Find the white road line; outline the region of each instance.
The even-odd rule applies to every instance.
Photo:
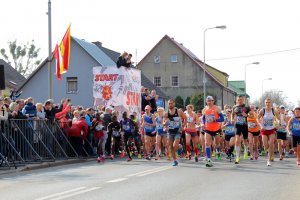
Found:
[[[169,166],[163,166],[161,167],[160,167],[152,169],[137,173],[128,175],[125,177],[130,177],[135,176],[149,172],[155,171],[160,169],[169,168]]]
[[[159,172],[164,171],[175,167],[168,167],[166,168],[160,169],[153,171],[152,171],[145,173],[137,175],[138,177],[142,177],[148,175]]]
[[[128,179],[126,178],[118,178],[120,179],[116,179],[108,181],[106,182],[108,183],[114,183],[124,181]]]
[[[63,192],[57,193],[43,197],[36,199],[37,200],[44,200],[52,198],[58,196],[63,195],[74,192],[85,189],[87,187],[79,187],[77,188],[76,188],[69,190]]]
[[[69,194],[62,196],[51,199],[52,200],[60,200],[64,199],[78,195],[89,192],[95,190],[102,188],[100,187],[92,187],[92,188],[84,190],[79,191],[71,194]]]

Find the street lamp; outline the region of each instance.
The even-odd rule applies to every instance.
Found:
[[[245,94],[247,94],[247,86],[246,82],[247,78],[246,74],[247,70],[247,66],[252,65],[257,65],[261,63],[258,62],[251,62],[253,63],[249,63],[244,66],[245,78],[244,77],[245,83]]]
[[[205,46],[206,32],[211,29],[224,29],[228,28],[224,25],[221,26],[217,26],[209,28],[207,28],[204,30],[204,34],[202,35],[204,35],[203,46],[204,50],[203,51],[203,67],[204,71],[203,78],[203,85],[204,101],[204,108],[206,104],[206,71],[205,56]]]
[[[268,79],[263,79],[262,82],[262,96],[263,98],[264,86],[264,81],[269,80],[269,81],[273,79],[271,78],[266,78]]]

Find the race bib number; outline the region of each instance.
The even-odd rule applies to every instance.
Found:
[[[119,137],[120,136],[120,132],[116,131],[113,131],[112,133],[114,137]]]
[[[286,132],[286,125],[280,125],[279,130],[280,131],[284,132],[285,130]]]
[[[124,125],[123,127],[124,131],[130,131],[131,129],[129,125]]]
[[[298,130],[296,131],[300,130],[300,123],[296,123],[294,124],[293,125],[293,129]]]
[[[236,123],[240,125],[242,125],[246,124],[246,118],[243,116],[237,116],[236,118],[237,122]]]
[[[207,115],[205,116],[206,122],[207,123],[214,123],[215,121],[215,116],[213,115]]]
[[[188,117],[187,120],[188,123],[193,123],[194,122],[194,118],[192,117]]]
[[[256,123],[252,122],[249,122],[248,124],[248,128],[254,129],[255,127],[256,129]]]
[[[162,124],[157,124],[157,129],[163,129],[164,127],[164,125]]]
[[[233,126],[226,126],[225,131],[225,132],[231,134],[229,133],[234,133],[235,131],[235,127]]]
[[[170,121],[169,124],[169,129],[173,129],[181,127],[180,126],[180,122],[176,121]]]
[[[267,127],[272,127],[273,125],[273,119],[265,119],[264,122],[264,126]]]

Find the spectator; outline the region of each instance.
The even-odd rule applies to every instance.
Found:
[[[150,102],[151,98],[150,93],[148,88],[145,88],[144,90],[144,94],[142,96],[142,106],[141,104],[142,108],[142,111],[145,112],[145,108],[148,104],[150,107]]]
[[[32,97],[28,97],[30,98],[26,99],[25,103],[26,101],[26,103],[22,110],[22,113],[30,118],[33,118],[37,116],[37,112],[35,104],[34,106],[34,101]]]
[[[41,103],[37,103],[36,106],[36,115],[38,118],[39,119],[45,119],[46,117],[45,116],[45,112],[43,106],[43,104]]]
[[[157,106],[156,102],[158,99],[158,95],[156,95],[156,91],[154,90],[152,90],[151,93],[150,105],[152,109],[151,112],[152,113],[158,112],[157,111]]]
[[[127,68],[130,67],[131,61],[130,64],[128,64],[128,60],[127,60],[129,55],[128,54],[127,52],[123,52],[120,56],[117,61],[117,66],[119,69],[122,65],[123,66]]]
[[[8,111],[9,107],[9,106],[11,102],[11,99],[9,97],[5,97],[4,100],[4,104],[6,107]]]
[[[88,140],[92,145],[93,141],[93,137],[92,126],[93,116],[94,110],[93,108],[89,108],[86,110],[85,119],[88,126],[88,133],[87,138]],[[97,152],[93,152],[93,150],[87,143],[85,146],[88,151],[89,154],[94,154]]]
[[[76,120],[72,122],[72,125],[69,131],[70,140],[71,144],[75,149],[75,150],[79,156],[82,156],[82,147],[85,139],[88,133],[88,126],[86,122],[85,118],[82,114],[80,120]]]
[[[102,161],[102,163],[105,159],[105,141],[106,139],[104,133],[104,125],[103,127],[104,122],[101,118],[101,114],[100,113],[96,113],[95,117],[93,120],[92,124],[92,128],[94,139],[94,146],[96,149],[97,155],[98,153],[98,159],[97,157],[98,162]]]
[[[22,92],[21,90],[18,94],[17,91],[14,89],[10,91],[10,98],[12,101],[16,101],[18,97],[21,97],[19,96],[23,93]]]

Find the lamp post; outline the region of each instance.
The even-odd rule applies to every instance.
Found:
[[[266,78],[268,79],[263,79],[262,82],[262,97],[263,99],[264,86],[264,81],[269,80],[269,81],[273,79],[271,78]]]
[[[209,28],[207,28],[204,30],[204,34],[202,35],[204,35],[203,46],[204,50],[203,51],[203,67],[204,71],[203,78],[203,88],[204,98],[203,96],[204,100],[204,108],[206,104],[206,71],[205,56],[205,49],[206,51],[205,44],[206,36],[206,32],[211,29],[226,29],[226,26],[224,25],[220,26],[217,26]]]

